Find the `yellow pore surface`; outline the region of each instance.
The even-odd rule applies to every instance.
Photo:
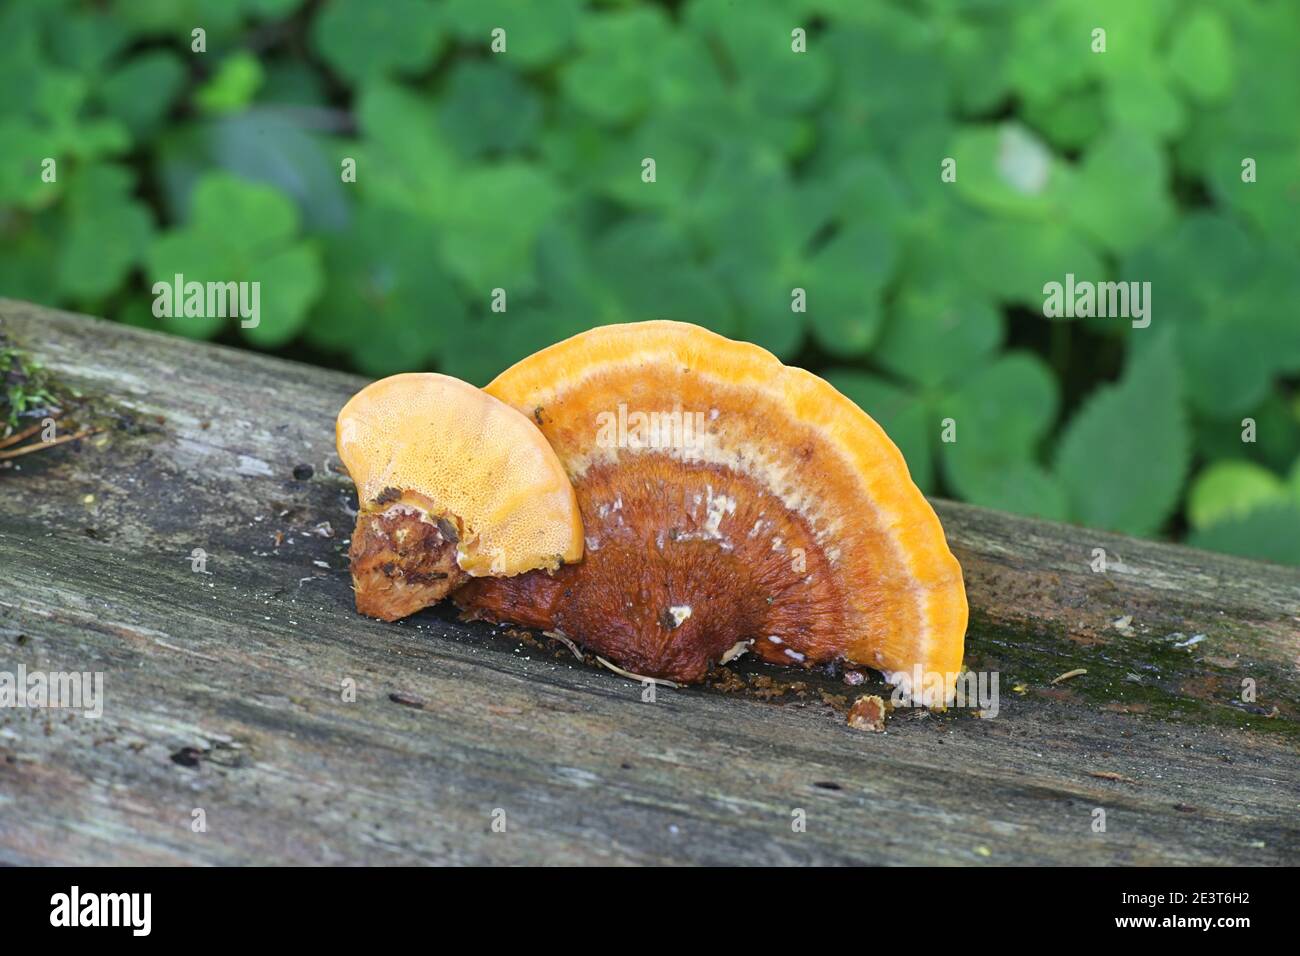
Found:
[[[336,434],[338,454],[357,487],[360,509],[383,511],[396,497],[390,489],[421,496],[429,501],[429,520],[448,514],[460,519],[462,533],[457,556],[459,566],[473,576],[506,576],[577,560],[582,557],[582,526],[573,489],[558,459],[540,431],[523,414],[465,382],[437,373],[404,373],[372,383],[350,399],[338,416]]]

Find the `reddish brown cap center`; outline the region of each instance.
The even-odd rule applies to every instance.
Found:
[[[702,680],[710,666],[741,641],[766,660],[788,664],[817,663],[839,655],[844,641],[843,601],[833,585],[827,558],[807,523],[750,477],[721,466],[682,461],[665,453],[626,454],[616,464],[592,465],[575,483],[586,539],[585,559],[549,575],[539,571],[513,578],[475,580],[454,595],[456,601],[491,618],[560,630],[636,674],[688,681]]]

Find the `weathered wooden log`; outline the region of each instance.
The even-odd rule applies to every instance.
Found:
[[[880,683],[851,687],[835,675],[737,664],[735,678],[688,690],[660,687],[650,703],[638,683],[577,661],[561,642],[428,611],[394,626],[355,615],[344,552],[355,500],[333,454],[333,419],[359,378],[0,299],[0,332],[82,399],[74,416],[105,431],[11,461],[0,473],[0,671],[100,671],[105,679],[102,718],[53,709],[0,708],[0,863],[999,863],[1256,864],[1300,861],[1300,575],[1295,570],[936,501],[965,574],[972,611],[967,666],[999,675],[997,716],[896,710],[881,735],[848,728],[843,709],[861,691],[887,692]],[[1093,571],[1095,548],[1106,551],[1107,570]]]

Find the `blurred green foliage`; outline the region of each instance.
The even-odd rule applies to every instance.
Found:
[[[595,324],[667,317],[700,323],[821,372],[883,423],[923,489],[995,507],[1138,533],[1183,535],[1202,546],[1300,564],[1300,55],[1300,5],[1262,0],[914,0],[688,0],[664,4],[570,0],[2,0],[0,29],[0,292],[200,338],[219,337],[374,374],[433,367],[481,383],[529,352]],[[150,286],[178,271],[190,280],[262,280],[262,324],[242,331],[235,320],[154,318]],[[1152,282],[1152,325],[1140,330],[1117,318],[1045,319],[1043,285],[1065,278]],[[792,51],[793,29],[807,30],[807,53]],[[41,179],[44,157],[58,160],[56,182]],[[806,312],[792,311],[792,289],[806,289]],[[946,157],[956,159],[957,181],[940,180]],[[1257,182],[1242,182],[1246,157],[1257,163]],[[1106,52],[1092,51],[1095,28],[1106,29]],[[496,288],[506,292],[507,312],[490,309]],[[656,161],[656,181],[642,181],[645,157]],[[505,30],[505,52],[491,50],[493,30]],[[196,27],[205,30],[206,51],[191,48]]]

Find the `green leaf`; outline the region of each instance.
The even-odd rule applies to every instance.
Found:
[[[608,289],[596,265],[589,237],[592,222],[576,215],[553,220],[545,225],[538,236],[537,261],[539,288],[545,291],[544,297],[510,298],[505,313],[489,312],[481,317],[469,316],[457,332],[454,347],[446,349],[442,358],[444,370],[482,386],[515,362],[547,346],[608,321],[619,321],[623,313],[614,293]]]
[[[1281,245],[1300,250],[1300,233],[1293,227],[1300,214],[1300,114],[1292,91],[1300,87],[1300,59],[1294,54],[1300,41],[1300,20],[1293,5],[1230,5],[1222,13],[1231,17],[1235,48],[1249,53],[1249,68],[1236,71],[1232,88],[1220,105],[1194,110],[1189,135],[1179,145],[1179,160],[1191,172],[1207,180],[1216,201],[1239,212]],[[1257,174],[1254,182],[1242,182],[1244,159],[1254,160]]]
[[[790,284],[763,270],[755,270],[750,262],[729,256],[717,259],[715,269],[740,309],[731,319],[729,335],[761,346],[783,360],[794,356],[805,338],[803,316],[793,311]]]
[[[964,288],[952,282],[928,282],[919,277],[901,290],[872,355],[878,363],[896,375],[924,387],[936,387],[954,378],[996,352],[1004,337],[1004,320],[1000,311],[978,292]]]
[[[1264,505],[1240,518],[1224,521],[1193,532],[1187,542],[1194,547],[1289,565],[1300,565],[1300,504],[1279,502]]]
[[[77,122],[78,116],[88,97],[90,88],[87,78],[70,71],[49,68],[39,77],[34,89],[30,91],[28,100],[33,114],[51,123],[56,127],[71,127]]]
[[[541,124],[542,104],[536,93],[512,71],[497,62],[462,61],[454,67],[438,110],[441,124],[448,137],[466,157],[477,157],[485,154],[516,151],[532,143]]]
[[[1071,517],[1087,525],[1142,535],[1156,531],[1175,507],[1187,471],[1190,439],[1181,400],[1179,373],[1168,339],[1163,337],[1140,354],[1133,356],[1120,383],[1097,388],[1070,422],[1061,438],[1054,470],[1069,493]]]
[[[601,156],[587,161],[590,187],[635,209],[659,209],[678,214],[698,193],[697,185],[705,152],[695,136],[682,128],[679,118],[655,116],[640,124],[635,133],[612,144]],[[649,183],[642,180],[642,163],[647,156],[655,161],[656,181]]]
[[[1223,205],[1237,211],[1243,219],[1257,227],[1278,245],[1300,251],[1300,237],[1293,226],[1300,214],[1300,140],[1282,145],[1274,145],[1259,141],[1258,132],[1254,142],[1236,140],[1217,143],[1213,149],[1211,165],[1206,174],[1212,194]],[[1256,181],[1247,183],[1242,180],[1242,163],[1247,157],[1255,162]]]
[[[1059,409],[1059,392],[1053,373],[1038,356],[1029,352],[1007,352],[993,362],[977,369],[939,405],[943,413],[958,422],[958,444],[967,444],[997,451],[1008,457],[1028,457],[1054,423]]]
[[[1231,37],[1221,17],[1213,10],[1202,8],[1193,11],[1182,20],[1175,32],[1169,48],[1169,68],[1172,75],[1190,95],[1204,103],[1211,103],[1221,100],[1230,92],[1234,80],[1235,66]]]
[[[165,234],[156,239],[148,251],[146,281],[155,296],[155,305],[163,311],[155,313],[168,332],[196,339],[212,338],[230,323],[231,316],[201,310],[199,315],[185,315],[183,302],[177,302],[173,293],[169,315],[163,302],[169,287],[175,288],[174,277],[180,274],[183,282],[197,281],[201,283],[235,281],[226,277],[239,269],[236,253],[220,247],[215,240],[195,232],[179,231]]]
[[[1142,3],[1132,3],[1128,0],[1096,0],[1088,5],[1065,5],[1074,22],[1087,27],[1082,32],[1090,38],[1089,30],[1096,24],[1108,29],[1106,54],[1087,53],[1094,74],[1115,82],[1121,82],[1137,69],[1156,59],[1157,48],[1163,43],[1168,31],[1168,25],[1181,11],[1181,4],[1176,0],[1148,0]]]
[[[172,50],[148,50],[131,59],[107,76],[102,85],[98,87],[97,94],[105,109],[125,124],[137,140],[149,136],[158,128],[180,92],[185,80],[185,70],[179,58]]]
[[[1219,461],[1204,469],[1192,482],[1188,495],[1188,520],[1194,528],[1204,528],[1221,521],[1241,518],[1263,504],[1284,499],[1288,496],[1282,480],[1270,470],[1251,461]]]
[[[1075,274],[1076,282],[1105,280],[1106,270],[1092,246],[1075,232],[1058,222],[1034,222],[999,219],[978,221],[959,226],[952,253],[965,280],[1001,301],[1023,305],[1042,315],[1045,298],[1043,288],[1047,282],[1065,282],[1067,274]]]
[[[841,225],[864,221],[874,222],[894,232],[901,232],[910,224],[915,214],[908,187],[886,163],[875,157],[854,157],[837,165],[824,185],[818,181],[812,185],[824,192],[828,215]]]
[[[939,443],[947,483],[964,498],[977,504],[1056,519],[1063,516],[1063,495],[1056,481],[1033,461],[1038,445],[1055,420],[1060,401],[1056,382],[1049,368],[1035,355],[1027,352],[1012,352],[976,370],[952,392],[937,399],[937,437],[956,439]]]
[[[265,349],[277,348],[291,341],[305,325],[308,311],[318,296],[324,283],[319,251],[315,243],[303,242],[270,254],[255,265],[253,272],[262,284],[259,323],[252,326],[239,325],[243,336],[256,346]]]
[[[80,301],[94,301],[110,294],[121,286],[130,270],[142,260],[153,232],[153,218],[148,207],[132,198],[132,177],[128,171],[117,166],[97,165],[79,169],[70,188],[67,203],[67,232],[61,247],[58,265],[58,280],[61,292]]]
[[[1288,401],[1280,391],[1275,391],[1250,414],[1257,424],[1256,441],[1251,449],[1262,463],[1279,472],[1285,471],[1300,453],[1300,402]],[[1237,436],[1240,441],[1240,429]]]
[[[416,73],[431,64],[442,43],[442,27],[436,7],[425,0],[385,0],[381,4],[369,0],[335,0],[323,8],[312,27],[312,40],[315,48],[325,61],[345,77],[356,82],[394,73]]]
[[[555,61],[568,48],[579,25],[590,17],[581,17],[581,0],[548,0],[544,3],[526,2],[515,0],[445,0],[443,8],[447,23],[461,40],[489,47],[493,29],[506,30],[506,52],[494,55],[508,58],[526,68],[538,67]]]
[[[291,239],[298,227],[299,217],[295,207],[278,190],[262,185],[249,183],[237,177],[220,173],[213,173],[201,180],[195,192],[191,208],[190,228],[214,236],[221,232],[228,234],[231,246],[237,244],[248,250],[251,256],[268,251]]]
[[[1098,67],[1096,60],[1106,55],[1091,53],[1091,28],[1101,25],[1100,17],[1093,16],[1094,23],[1090,26],[1069,4],[1036,4],[1011,20],[1012,50],[1007,62],[1008,78],[1012,88],[1028,101],[1054,100],[1064,92],[1082,87]]]
[[[666,14],[658,7],[639,7],[588,16],[583,21],[578,41],[582,52],[561,70],[561,88],[568,99],[600,121],[612,124],[626,122],[644,113],[651,104],[662,56],[668,48],[671,37],[670,24]]]
[[[843,229],[811,256],[803,270],[805,288],[807,295],[807,318],[814,335],[821,346],[834,355],[843,357],[861,355],[869,349],[876,337],[882,316],[881,293],[893,272],[898,260],[897,245],[886,230],[869,223],[861,223]]]
[[[33,90],[40,81],[41,75],[50,67],[44,50],[42,20],[43,11],[34,4],[0,4],[0,90]],[[4,96],[0,98],[0,120],[7,116],[31,118],[31,102],[28,97]]]
[[[774,274],[794,286],[809,242],[831,221],[830,205],[795,182],[781,161],[768,161],[737,151],[721,151],[702,175],[697,193],[678,216],[688,222],[703,246],[714,255],[752,260],[754,273]]]
[[[169,34],[183,38],[188,47],[190,30],[200,25],[207,30],[210,39],[230,33],[240,22],[244,13],[240,0],[133,0],[116,6],[116,13],[133,31],[155,34]]]
[[[353,150],[357,163],[357,184],[368,199],[405,211],[412,211],[435,218],[445,215],[450,205],[458,170],[454,151],[422,99],[404,88],[384,81],[366,85],[362,91],[357,108],[359,124],[364,137]]]
[[[853,369],[831,369],[825,376],[828,382],[849,398],[878,423],[903,454],[913,480],[923,492],[931,492],[933,484],[930,417],[924,404],[910,393],[880,378]]]
[[[530,292],[535,284],[535,249],[540,230],[558,210],[564,198],[544,170],[530,164],[513,162],[468,170],[458,178],[438,219],[444,229],[441,253],[446,266],[479,295],[487,295],[492,288],[503,287],[516,294]]]
[[[1023,116],[1028,124],[1043,135],[1047,141],[1059,150],[1079,150],[1099,135],[1106,126],[1105,105],[1101,89],[1097,86],[1071,91],[1054,100],[1031,101],[1025,104]]]
[[[591,327],[590,323],[567,312],[546,308],[525,305],[511,310],[506,314],[491,314],[468,318],[457,334],[457,348],[446,350],[442,367],[447,373],[480,386],[485,385],[505,368],[547,346]]]
[[[1150,131],[1169,132],[1184,120],[1181,102],[1169,92],[1163,72],[1151,65],[1157,61],[1157,49],[1173,7],[1170,0],[1146,0],[1140,4],[1124,0],[1096,0],[1087,4],[1054,3],[1038,4],[1018,12],[1011,24],[1014,46],[1007,63],[1011,84],[1024,100],[1034,103],[1055,100],[1099,80],[1105,84],[1113,119]],[[1106,52],[1093,52],[1093,30],[1106,30]]]
[[[994,213],[1041,219],[1053,214],[1059,203],[1063,171],[1048,148],[1026,128],[1016,123],[1007,123],[996,127],[970,127],[962,129],[951,144],[949,155],[956,160],[956,188],[965,199],[974,205]]]
[[[731,88],[722,73],[722,69],[710,38],[697,33],[678,30],[672,34],[661,52],[660,68],[653,78],[655,108],[663,115],[692,116],[700,125],[700,131],[718,132],[718,110],[734,105]]]
[[[979,455],[950,454],[945,457],[945,474],[952,488],[965,500],[984,507],[1051,520],[1064,521],[1068,516],[1068,505],[1065,491],[1059,479],[1035,462],[1021,461],[993,462]]]
[[[125,48],[129,41],[129,32],[119,18],[102,11],[79,11],[61,16],[57,28],[48,32],[50,50],[59,64],[87,73],[99,74],[113,58]]]
[[[261,64],[253,55],[245,51],[239,51],[223,59],[216,73],[194,93],[194,101],[201,111],[212,114],[233,113],[242,110],[251,102],[262,83],[264,76]]]
[[[247,12],[264,18],[277,18],[286,17],[304,5],[307,0],[241,0]]]
[[[593,267],[618,305],[604,299],[601,321],[642,321],[650,319],[667,319],[692,322],[725,334],[733,334],[731,306],[712,276],[693,262],[689,245],[679,229],[657,220],[637,219],[620,225],[601,236],[595,243]]]
[[[814,233],[830,222],[827,210],[791,181],[782,164],[774,168],[755,162],[744,163],[729,152],[720,154],[703,180],[697,195],[678,209],[679,218],[687,219],[693,236],[712,259],[713,268],[740,307],[731,333],[762,346],[783,357],[791,355],[803,339],[805,315],[793,310],[793,290],[802,286],[805,250]]]
[[[835,77],[830,95],[818,117],[820,137],[828,156],[836,161],[883,151],[890,153],[921,123],[949,115],[949,92],[936,35],[920,26],[913,16],[881,7],[880,22],[868,26],[844,22],[834,23],[821,38],[811,40],[809,56],[821,56],[823,48],[833,61]],[[937,156],[933,156],[934,179],[937,184]]]
[[[1219,419],[1197,415],[1195,419],[1195,452],[1199,458],[1212,462],[1222,459],[1250,459],[1278,473],[1285,472],[1300,452],[1300,408],[1293,407],[1280,390],[1274,390],[1264,401],[1239,418]]]
[[[57,212],[48,211],[32,215],[25,228],[12,235],[6,235],[6,230],[0,228],[0,287],[4,296],[38,302],[57,301],[57,287],[55,275],[61,237]]]
[[[770,110],[800,112],[813,107],[828,88],[831,75],[828,59],[818,51],[794,52],[792,28],[799,25],[780,4],[769,0],[752,0],[740,5],[723,0],[697,0],[686,7],[687,26],[710,37],[725,58],[729,71],[736,76],[740,94]]]
[[[1291,367],[1297,356],[1298,340],[1286,309],[1278,306],[1300,287],[1296,281],[1300,266],[1296,257],[1263,247],[1236,222],[1220,214],[1195,213],[1182,220],[1171,234],[1161,235],[1128,257],[1121,271],[1121,278],[1152,283],[1152,326],[1169,328],[1186,381],[1192,384],[1188,397],[1198,411],[1213,419],[1237,419],[1267,396],[1273,376]]]
[[[992,113],[1010,93],[1007,69],[1010,41],[1003,23],[993,19],[977,20],[956,15],[944,16],[939,28],[940,39],[951,96],[960,112],[967,115]]]
[[[323,286],[318,250],[313,244],[297,240],[298,214],[292,202],[273,188],[244,181],[224,173],[211,173],[201,179],[195,191],[189,221],[184,228],[167,232],[155,239],[148,253],[148,285],[171,284],[179,273],[186,283],[259,282],[259,325],[241,328],[245,336],[262,347],[280,346],[294,337],[306,321],[307,310]],[[210,313],[188,318],[177,307],[175,315],[163,319],[169,330],[195,337],[210,337],[234,318]]]
[[[245,180],[272,186],[294,199],[306,227],[313,230],[336,231],[349,225],[352,205],[351,186],[341,180],[341,160],[327,142],[291,114],[268,107],[254,107],[235,115],[222,118],[204,128],[199,163],[205,169],[213,165]],[[349,145],[343,145],[342,152],[350,152]]]
[[[125,325],[157,332],[166,332],[166,327],[162,320],[153,315],[152,299],[144,296],[137,296],[124,303],[114,316],[115,320]]]
[[[1162,148],[1155,140],[1136,130],[1113,130],[1090,147],[1076,177],[1065,187],[1065,204],[1069,217],[1103,248],[1120,253],[1130,251],[1160,232],[1173,217],[1174,209],[1168,193],[1168,176]]]
[[[428,227],[414,217],[387,208],[361,207],[353,230],[330,237],[325,244],[325,289],[311,322],[305,328],[306,339],[314,344],[350,355],[363,372],[376,376],[426,368],[442,355],[444,348],[457,344],[457,332],[464,320],[465,307],[452,280],[427,254]]]
[[[260,101],[267,104],[285,104],[301,106],[326,107],[329,102],[329,94],[324,77],[304,61],[272,61],[266,65],[266,78],[259,97]]]
[[[5,145],[0,151],[0,207],[12,206],[34,210],[53,204],[62,193],[62,185],[58,182],[45,182],[42,176],[44,160],[48,158],[60,163],[62,159],[55,137],[47,131],[24,119],[0,115],[0,142]]]
[[[129,133],[124,125],[114,119],[90,120],[56,130],[59,153],[65,157],[88,161],[98,158],[119,155],[127,151],[131,142]]]
[[[1181,133],[1187,122],[1187,111],[1182,100],[1171,90],[1168,76],[1160,63],[1153,61],[1147,66],[1136,67],[1107,85],[1107,103],[1110,119],[1115,126],[1142,130],[1161,138],[1169,138]]]

